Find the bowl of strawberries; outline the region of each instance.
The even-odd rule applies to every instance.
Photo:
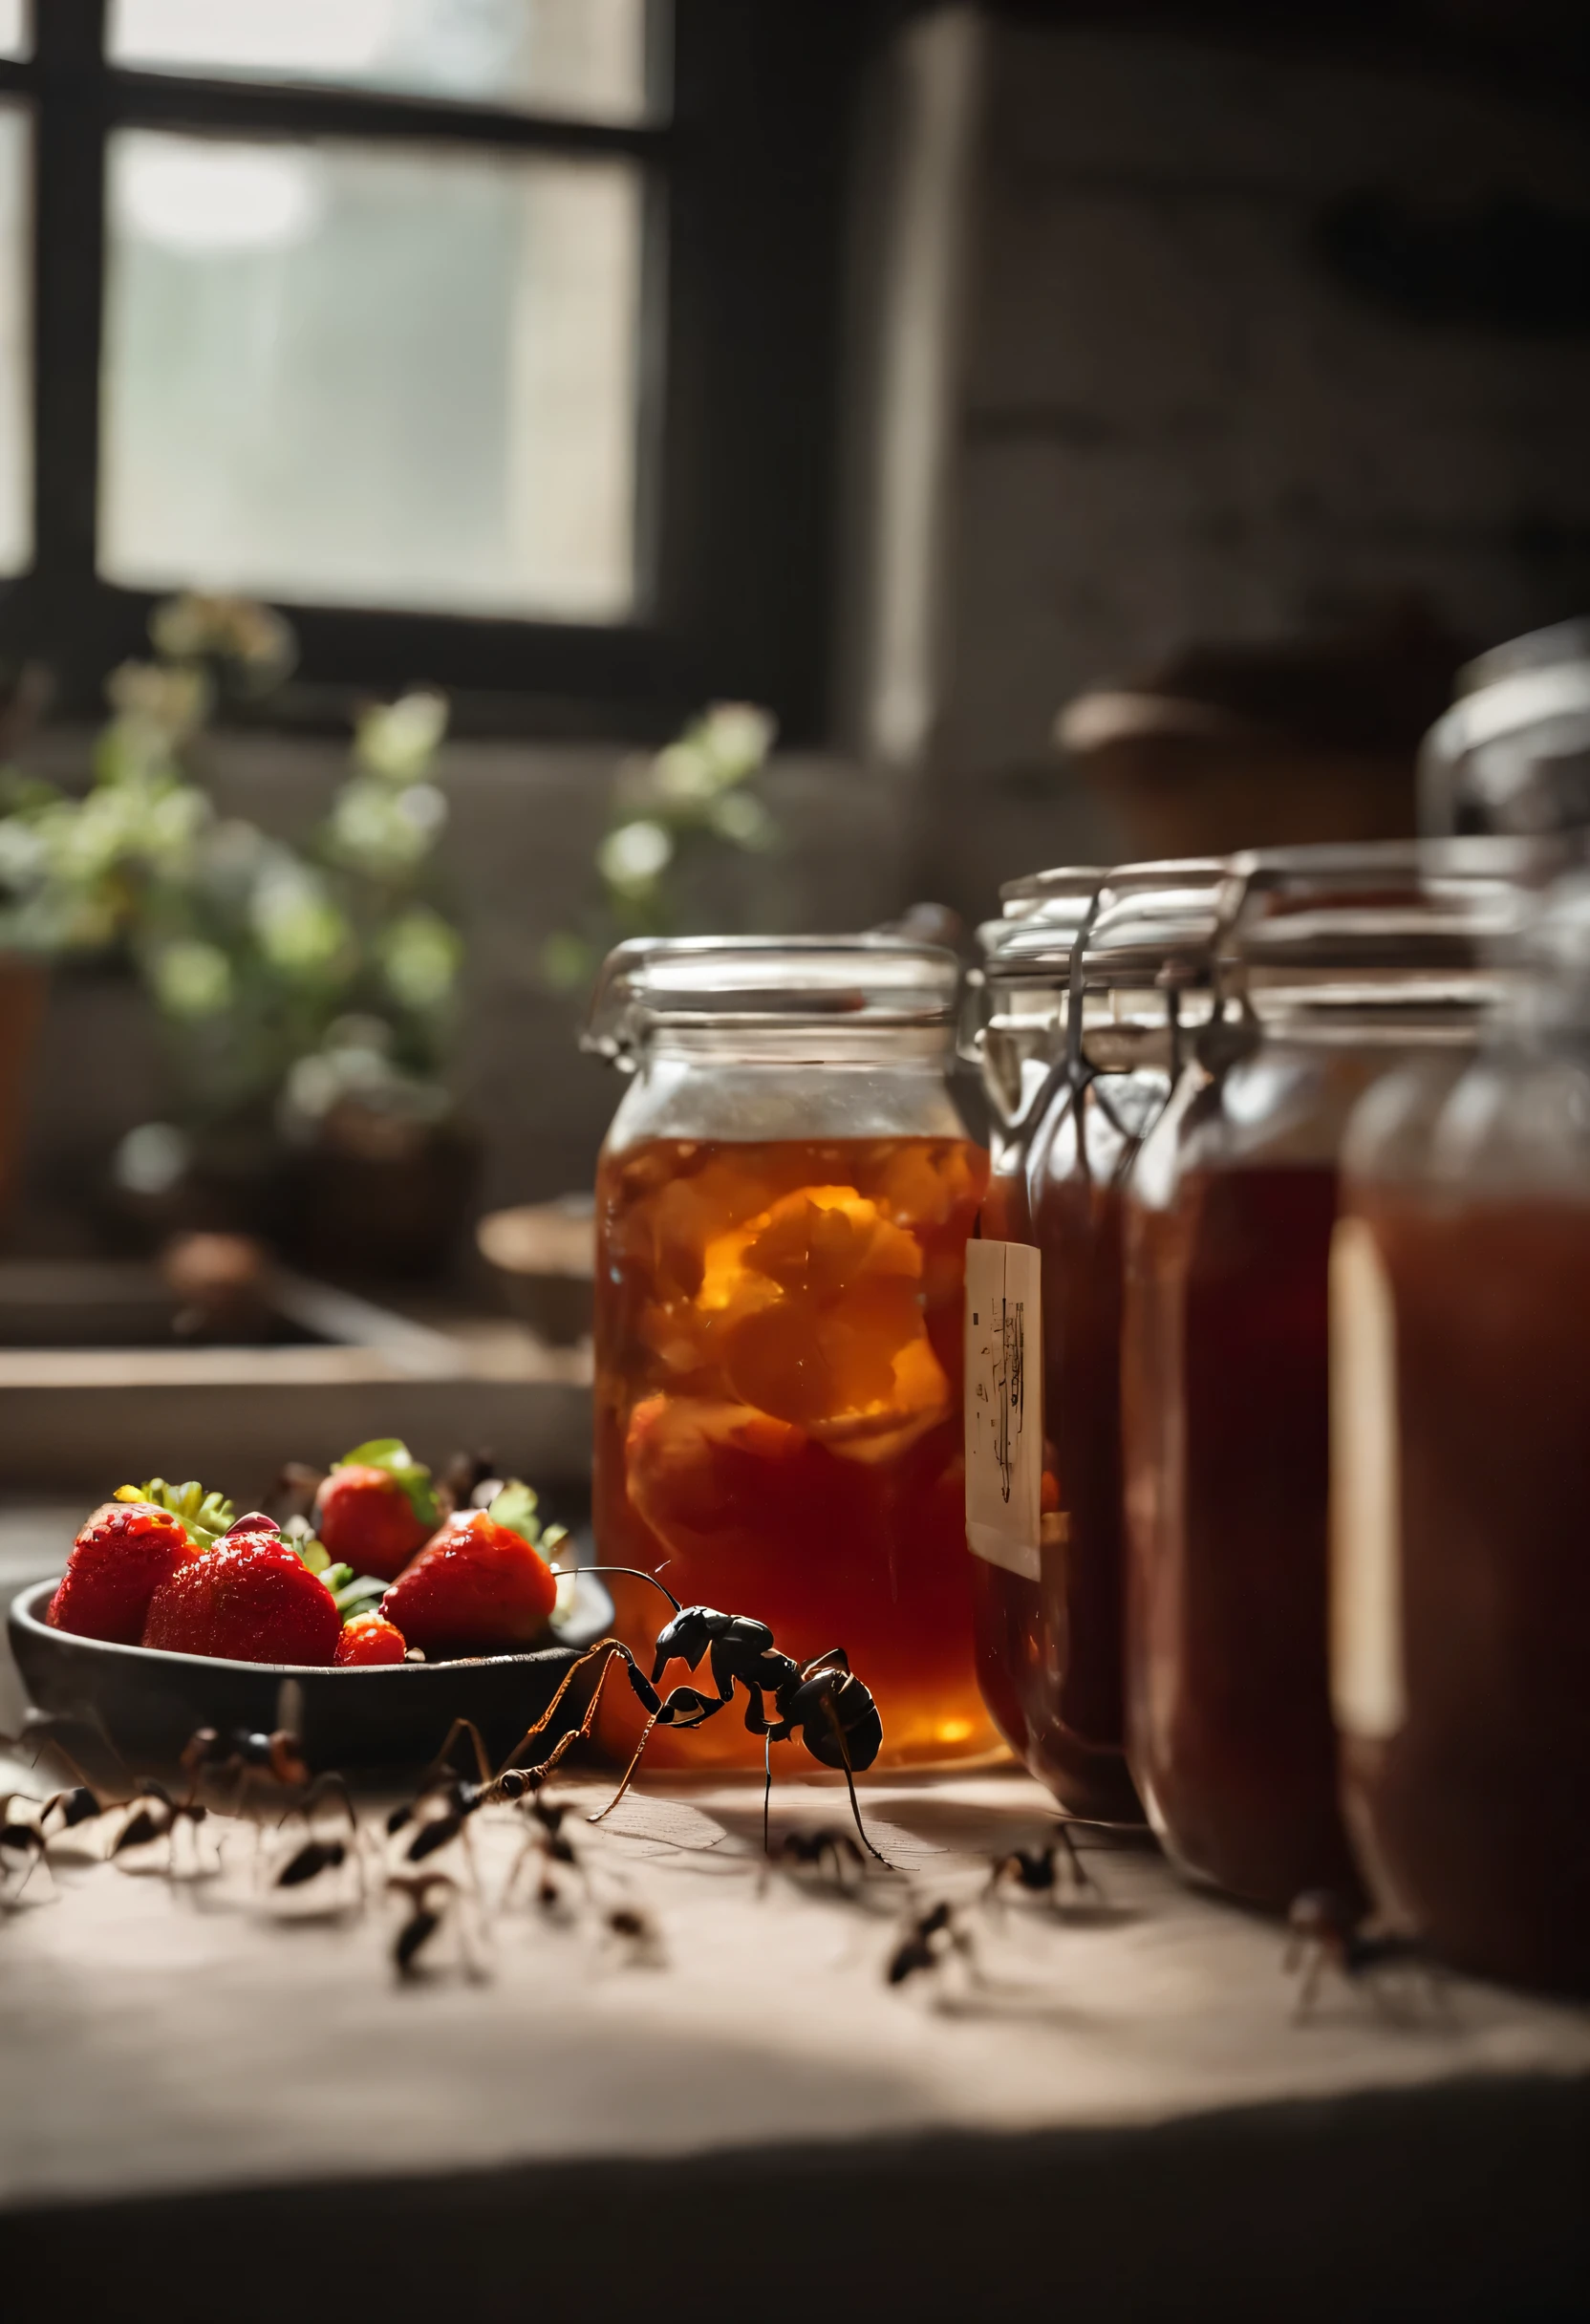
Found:
[[[120,1488],[79,1527],[63,1576],[21,1592],[9,1612],[10,1645],[36,1709],[106,1735],[130,1768],[171,1766],[198,1728],[272,1730],[283,1682],[292,1680],[305,1758],[315,1768],[402,1767],[427,1760],[457,1718],[472,1719],[491,1750],[505,1753],[546,1709],[579,1652],[605,1629],[612,1606],[598,1582],[579,1574],[566,1532],[542,1522],[534,1491],[516,1480],[467,1477],[439,1484],[398,1439],[358,1446],[324,1474],[290,1469],[298,1505],[276,1514],[236,1511],[220,1493],[155,1478]]]

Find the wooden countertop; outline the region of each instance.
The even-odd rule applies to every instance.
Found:
[[[218,1878],[64,1864],[0,1925],[0,2270],[46,2313],[77,2317],[156,2282],[162,2317],[527,2316],[552,2298],[591,2318],[737,2313],[926,2319],[1051,2310],[1064,2318],[1567,2315],[1590,2276],[1590,2014],[1459,1981],[1360,1990],[1328,1978],[1312,2017],[1297,2023],[1278,1927],[1184,1890],[1150,1849],[1098,1844],[1085,1854],[1097,1884],[1056,1911],[1043,1899],[983,1903],[988,1856],[1043,1832],[1049,1802],[1023,1775],[869,1784],[868,1828],[899,1872],[870,1878],[855,1898],[763,1865],[758,1789],[658,1782],[594,1831],[571,1823],[591,1892],[569,1883],[567,1917],[496,1901],[521,1843],[512,1810],[475,1822],[484,1908],[473,1923],[473,1972],[444,1927],[423,1983],[399,1985],[389,1961],[398,1902],[274,1901],[257,1886],[252,1840],[232,1826]],[[884,1977],[903,1914],[956,1900],[974,1958],[892,1990]],[[822,1777],[776,1788],[773,1828],[842,1820],[844,1795]],[[655,1927],[655,1959],[639,1960],[602,1927],[614,1904],[636,1906]],[[590,1807],[607,1792],[583,1781],[568,1795]]]

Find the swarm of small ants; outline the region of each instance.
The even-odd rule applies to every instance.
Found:
[[[902,1879],[866,1832],[853,1781],[882,1748],[882,1725],[873,1698],[838,1647],[803,1664],[778,1650],[768,1625],[701,1606],[683,1607],[653,1575],[637,1574],[667,1598],[672,1615],[658,1634],[650,1675],[617,1637],[602,1638],[572,1664],[547,1708],[496,1765],[472,1721],[456,1720],[411,1798],[391,1810],[379,1833],[363,1825],[346,1779],[335,1772],[312,1773],[303,1741],[302,1696],[295,1681],[283,1683],[271,1732],[197,1730],[181,1754],[178,1782],[126,1778],[116,1791],[97,1787],[60,1738],[52,1713],[29,1712],[21,1736],[0,1738],[14,1753],[48,1744],[72,1779],[50,1793],[0,1792],[0,1909],[37,1899],[32,1884],[56,1853],[88,1853],[125,1869],[163,1843],[167,1877],[201,1878],[221,1868],[220,1823],[254,1832],[254,1886],[271,1905],[363,1914],[373,1889],[400,1909],[389,1957],[404,1983],[433,1973],[448,1949],[468,1980],[487,1975],[493,1916],[470,1833],[483,1810],[504,1809],[519,1820],[519,1844],[494,1907],[504,1912],[525,1896],[544,1921],[592,1932],[604,1955],[622,1967],[660,1967],[668,1957],[656,1921],[569,1834],[570,1806],[547,1789],[570,1749],[591,1737],[605,1686],[617,1664],[647,1715],[639,1743],[611,1800],[588,1820],[599,1825],[626,1795],[655,1727],[690,1732],[745,1697],[744,1726],[764,1743],[763,1859],[768,1869],[850,1904],[872,1902],[877,1872]],[[882,1972],[889,1989],[926,1984],[941,2001],[954,1986],[988,1990],[977,1923],[1019,1901],[1065,1920],[1103,1898],[1064,1819],[1042,1841],[991,1857],[983,1888],[970,1899],[913,1897],[897,1919]],[[1293,1905],[1285,1967],[1299,1976],[1297,2017],[1310,2013],[1327,1969],[1380,1997],[1379,1973],[1422,1966],[1407,1939],[1363,1926],[1343,1900],[1311,1892]],[[772,1742],[792,1739],[844,1778],[853,1825],[788,1830],[774,1846],[768,1823]],[[582,1716],[534,1757],[580,1673],[596,1671]],[[713,1686],[658,1687],[672,1660],[695,1673],[704,1661]],[[290,1838],[268,1852],[261,1802],[279,1809],[274,1830]],[[452,1762],[466,1745],[474,1773],[462,1774]],[[102,1723],[98,1737],[122,1765]]]

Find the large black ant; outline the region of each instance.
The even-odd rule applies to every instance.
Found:
[[[819,1763],[843,1773],[857,1831],[870,1855],[887,1862],[865,1834],[852,1776],[871,1765],[882,1746],[883,1727],[873,1696],[850,1669],[846,1650],[836,1646],[802,1665],[776,1649],[772,1628],[757,1620],[698,1605],[684,1607],[655,1576],[632,1568],[599,1566],[584,1569],[596,1574],[624,1574],[649,1582],[668,1600],[674,1615],[658,1635],[649,1680],[626,1644],[611,1637],[589,1648],[581,1664],[599,1654],[623,1660],[632,1689],[647,1713],[646,1725],[614,1797],[593,1821],[611,1813],[628,1790],[654,1728],[660,1725],[688,1732],[731,1706],[737,1682],[747,1690],[746,1730],[764,1738],[763,1845],[768,1849],[768,1808],[771,1785],[770,1744],[798,1736]],[[706,1657],[717,1693],[683,1685],[660,1695],[657,1687],[669,1662],[679,1659],[693,1672]],[[765,1711],[769,1696],[776,1715],[770,1722]]]
[[[1410,1965],[1424,1965],[1417,1941],[1401,1932],[1364,1927],[1347,1901],[1332,1891],[1305,1891],[1295,1900],[1288,1914],[1289,1940],[1282,1966],[1290,1974],[1301,1970],[1295,2013],[1300,2021],[1309,2014],[1326,1968],[1334,1968],[1351,1985],[1371,1977],[1381,1969]]]

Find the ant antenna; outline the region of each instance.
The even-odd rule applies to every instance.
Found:
[[[613,1565],[599,1564],[563,1570],[596,1575],[621,1575],[642,1580],[657,1589],[666,1598],[676,1613],[682,1611],[680,1603],[667,1587],[655,1575],[642,1570]]]

